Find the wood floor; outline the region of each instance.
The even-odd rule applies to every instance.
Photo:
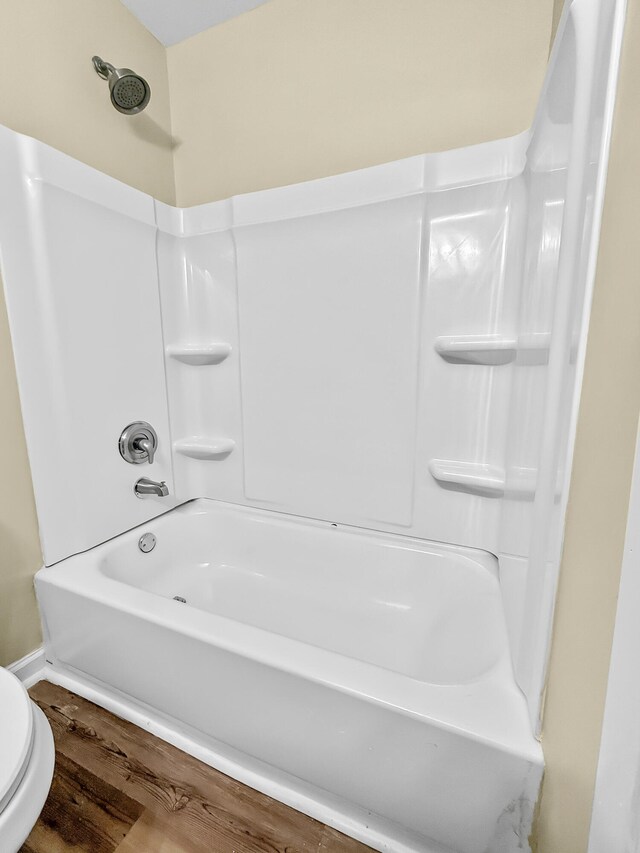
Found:
[[[90,702],[58,686],[42,680],[29,691],[52,725],[56,748],[56,767],[52,788],[40,818],[20,853],[222,853],[366,853],[370,848],[222,774],[136,726],[118,718]]]

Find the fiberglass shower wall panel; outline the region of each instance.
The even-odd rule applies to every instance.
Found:
[[[182,499],[204,496],[335,521],[495,550],[501,485],[477,483],[489,471],[502,470],[509,385],[499,343],[513,335],[513,268],[521,238],[515,177],[523,167],[524,136],[461,150],[420,157],[294,186],[260,192],[182,211],[156,203],[166,362],[177,496]],[[438,349],[439,343],[472,339],[491,344],[489,356],[480,348],[481,362]],[[435,478],[436,464],[468,475],[462,480]]]
[[[475,546],[492,551],[496,550],[501,500],[504,493],[504,457],[514,340],[517,335],[517,284],[522,231],[522,194],[519,178],[475,184],[428,194],[423,304],[420,439],[422,464],[418,476],[418,503],[425,513],[421,534],[436,540]]]
[[[242,466],[242,426],[241,419],[235,247],[230,226],[230,202],[225,201],[182,211],[156,202],[158,228],[158,253],[167,380],[174,459],[175,493],[181,501],[203,496],[239,503],[244,501]]]
[[[0,247],[18,379],[45,562],[49,564],[90,547],[163,512],[174,504],[173,499],[142,501],[133,494],[134,480],[143,475],[166,480],[172,492],[171,459],[163,363],[155,245],[153,199],[43,144],[0,127],[0,177],[5,201],[0,207]],[[160,444],[153,467],[128,465],[118,454],[118,438],[125,425],[143,418],[156,428]]]
[[[513,504],[505,502],[499,549],[503,579],[503,593],[509,624],[517,679],[528,699],[532,720],[536,728],[544,682],[568,495],[571,463],[599,235],[609,141],[625,9],[625,3],[577,1],[565,4],[532,132],[525,173],[529,189],[527,214],[526,253],[520,321],[522,332],[521,361],[514,376],[508,456],[510,471],[529,470],[533,496],[529,504],[527,548],[520,550],[509,532],[516,517]],[[532,334],[540,340],[538,367],[531,365],[526,350]]]
[[[523,202],[526,225],[522,268],[518,277],[519,303],[517,354],[514,371],[506,452],[507,493],[503,508],[500,547],[501,554],[524,558],[528,557],[533,531],[533,507],[538,483],[547,396],[549,392],[549,353],[553,331],[557,339],[560,330],[553,328],[558,296],[558,271],[567,188],[567,168],[570,151],[573,115],[576,104],[576,49],[575,28],[571,17],[564,19],[558,32],[555,50],[536,116],[523,177],[525,192]],[[576,305],[575,318],[580,319],[580,305]],[[561,403],[571,399],[571,393],[567,393]]]
[[[373,527],[382,523],[410,529],[413,522],[415,450],[418,386],[421,247],[424,199],[419,195],[368,205],[237,228],[240,350],[246,498],[250,502],[298,514]]]

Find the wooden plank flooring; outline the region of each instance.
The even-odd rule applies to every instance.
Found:
[[[56,768],[51,791],[39,820],[20,853],[214,853],[367,853],[368,847],[236,781],[130,723],[120,719],[92,703],[56,685],[41,680],[29,692],[51,722],[56,748]]]

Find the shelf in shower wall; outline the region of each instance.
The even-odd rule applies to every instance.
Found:
[[[175,441],[173,447],[176,452],[185,456],[200,460],[215,460],[222,459],[229,455],[235,447],[235,441],[229,438],[215,438],[199,436],[193,436]]]
[[[490,497],[503,497],[505,488],[505,473],[503,468],[489,464],[472,462],[432,459],[429,464],[430,473],[437,482],[445,488],[450,488]]]
[[[231,352],[231,346],[227,343],[212,343],[203,345],[191,344],[182,344],[168,345],[167,352],[170,357],[187,364],[195,366],[217,364],[225,360]]]
[[[535,495],[537,473],[536,469],[517,466],[510,467],[507,475],[502,467],[484,463],[461,461],[434,459],[429,462],[429,470],[434,479],[444,488],[461,491],[486,497],[502,497],[532,500]]]
[[[524,364],[543,364],[547,362],[550,337],[549,332],[522,335],[518,337],[493,334],[481,335],[463,335],[443,336],[436,338],[434,346],[436,351],[446,362],[463,364],[500,365],[514,361],[518,355],[518,361]]]

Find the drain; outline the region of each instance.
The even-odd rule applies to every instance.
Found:
[[[173,600],[183,603],[187,603],[186,598],[177,595],[173,597]]]
[[[153,533],[147,532],[141,536],[138,542],[138,546],[140,550],[144,553],[149,553],[155,548],[156,544],[156,538]]]

